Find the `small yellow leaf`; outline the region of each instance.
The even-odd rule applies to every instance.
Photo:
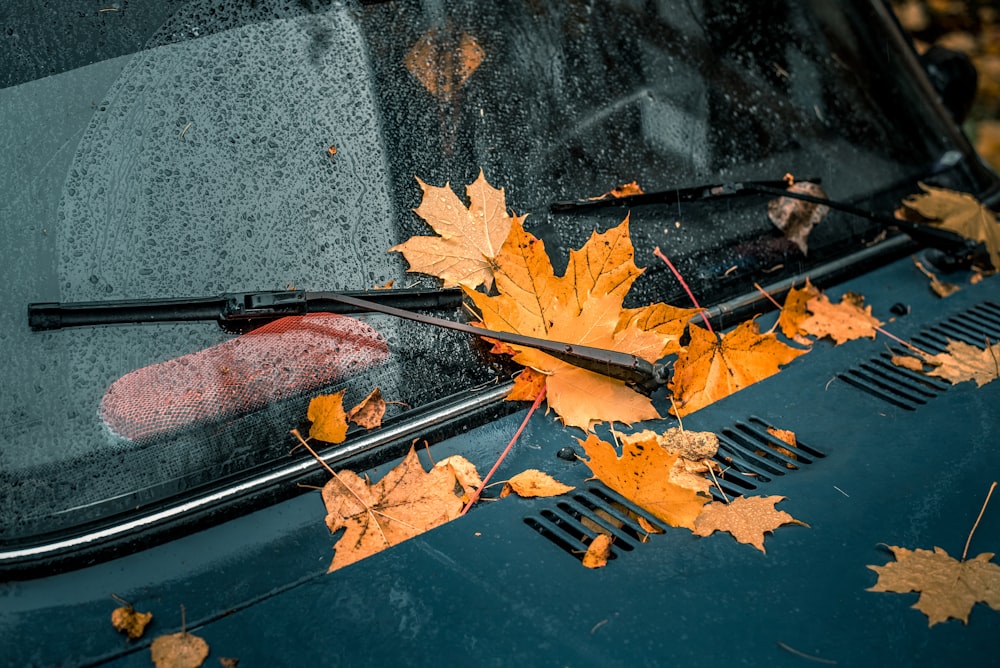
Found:
[[[330,443],[339,443],[345,440],[347,429],[347,421],[342,402],[344,390],[334,394],[317,396],[311,400],[307,412],[307,417],[312,423],[309,432],[309,438]]]
[[[535,469],[528,469],[510,478],[504,485],[500,494],[501,498],[513,493],[523,497],[548,497],[564,494],[576,488],[561,483],[548,474]]]
[[[585,567],[593,569],[605,566],[611,555],[611,545],[612,541],[609,535],[602,533],[596,536],[591,542],[583,558],[582,562]]]

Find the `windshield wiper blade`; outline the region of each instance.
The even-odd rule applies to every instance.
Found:
[[[407,309],[447,309],[461,306],[463,292],[457,289],[437,290],[392,290],[363,292],[308,292],[301,290],[228,293],[214,297],[59,303],[34,303],[29,305],[29,326],[36,331],[82,326],[187,321],[216,321],[226,329],[237,329],[250,323],[271,321],[281,317],[319,312],[345,314],[364,312],[374,312],[540,350],[568,363],[602,375],[620,380],[648,392],[669,381],[669,366],[653,364],[635,355],[604,349],[552,341],[524,335],[491,330],[415,312]]]
[[[920,244],[964,257],[973,253],[978,244],[954,232],[929,225],[922,225],[875,212],[844,202],[788,190],[788,182],[781,181],[747,181],[738,183],[709,185],[653,192],[599,200],[554,202],[550,206],[550,211],[557,213],[600,207],[617,206],[636,206],[712,200],[759,195],[789,198],[821,205],[872,221],[887,229],[898,229]],[[799,182],[821,183],[820,179],[799,179]]]

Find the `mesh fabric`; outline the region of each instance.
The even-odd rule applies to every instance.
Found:
[[[276,401],[302,395],[384,362],[389,356],[388,347],[379,333],[366,324],[346,316],[322,313],[282,318],[243,335],[206,349],[133,371],[116,380],[103,395],[99,413],[111,432],[132,441],[141,442],[210,422],[229,419],[250,413]]]

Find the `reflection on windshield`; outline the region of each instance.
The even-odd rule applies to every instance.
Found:
[[[890,65],[904,58],[868,29],[876,23],[855,3],[693,1],[646,3],[307,3],[277,0],[219,5],[201,0],[180,5],[168,19],[129,9],[159,25],[143,51],[62,71],[0,90],[8,150],[3,172],[9,298],[0,323],[10,380],[1,391],[1,540],[100,519],[250,470],[288,461],[291,437],[312,394],[345,389],[350,403],[375,388],[415,410],[502,375],[465,335],[403,324],[377,314],[360,318],[388,352],[367,364],[283,391],[276,375],[264,374],[255,400],[237,404],[222,398],[228,369],[259,363],[275,371],[302,362],[294,346],[280,346],[281,356],[249,354],[213,324],[192,323],[31,333],[23,311],[28,302],[127,299],[275,289],[364,290],[385,284],[412,285],[402,259],[386,250],[426,228],[411,210],[420,197],[414,175],[431,184],[470,183],[481,168],[558,259],[590,234],[620,222],[621,212],[611,209],[561,218],[548,214],[548,202],[606,191],[633,180],[649,191],[700,184],[817,175],[833,198],[853,202],[923,173],[951,146],[948,132],[913,99],[917,85]],[[767,198],[742,202],[669,203],[634,212],[631,231],[641,265],[656,246],[665,246],[706,305],[735,295],[747,285],[718,279],[735,262],[745,262],[747,282],[759,268],[781,264],[788,276],[874,239],[879,231],[868,222],[832,213],[810,237],[808,258],[766,218]],[[154,438],[137,440],[110,422],[101,397],[137,378],[146,386],[156,376],[158,414],[188,403],[201,388],[198,421],[174,420]],[[635,286],[639,301],[679,301],[660,267],[651,267]]]

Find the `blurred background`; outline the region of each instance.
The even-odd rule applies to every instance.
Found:
[[[996,170],[1000,172],[1000,3],[996,0],[893,0],[892,4],[901,23],[913,36],[918,50],[922,53],[935,44],[964,53],[969,56],[978,72],[978,90],[971,112],[963,125],[964,130],[985,160]]]

